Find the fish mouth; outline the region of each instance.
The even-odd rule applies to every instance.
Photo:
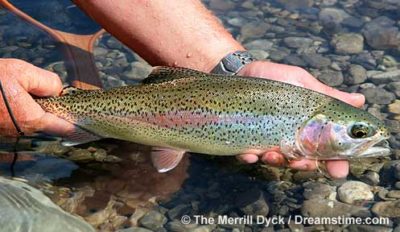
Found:
[[[391,149],[389,145],[389,142],[385,139],[383,139],[372,146],[357,156],[356,156],[357,158],[362,157],[373,157],[386,156],[390,155],[391,151]]]

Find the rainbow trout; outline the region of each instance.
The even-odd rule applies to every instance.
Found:
[[[389,132],[382,122],[367,112],[356,108],[333,98],[311,90],[280,82],[259,78],[217,75],[181,68],[158,67],[139,85],[114,88],[109,90],[79,90],[62,96],[42,99],[37,99],[38,104],[46,111],[54,114],[76,125],[78,131],[65,140],[67,144],[73,145],[105,138],[112,138],[131,141],[156,147],[152,153],[153,162],[159,172],[166,172],[177,165],[185,152],[191,152],[215,155],[236,155],[251,150],[279,149],[289,158],[305,157],[316,159],[343,159],[358,157],[385,155],[389,153],[389,148],[374,146],[389,137]]]

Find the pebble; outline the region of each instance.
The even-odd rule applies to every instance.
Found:
[[[352,204],[353,204],[360,201],[368,200],[372,200],[374,196],[374,195],[371,191],[371,186],[359,181],[347,181],[338,188],[338,196],[339,200],[345,203]]]
[[[343,72],[330,70],[328,69],[324,69],[326,70],[322,70],[320,74],[317,77],[320,81],[327,85],[332,86],[332,87],[339,86],[342,84],[343,84],[344,79],[342,73]]]
[[[345,79],[345,83],[351,85],[363,83],[367,78],[367,73],[365,68],[360,65],[350,65],[348,72],[349,74]]]
[[[365,24],[363,29],[363,33],[365,37],[368,44],[372,47],[376,49],[380,49],[397,48],[400,46],[400,40],[399,29],[394,25],[395,21],[392,20],[385,16],[380,16]]]
[[[122,230],[117,230],[117,232],[152,232],[152,230],[144,229],[146,228],[136,227],[130,227],[132,228],[120,229]]]
[[[132,63],[131,63],[128,69],[128,70],[123,73],[123,77],[133,80],[139,81],[144,79],[149,75],[152,70],[152,67],[149,65],[145,63],[141,62],[134,62]]]
[[[255,38],[259,38],[263,36],[266,33],[270,26],[269,24],[262,22],[251,22],[244,25],[243,25],[240,31],[241,39],[244,40],[251,38],[253,39]]]
[[[340,31],[342,21],[347,18],[351,16],[343,10],[342,9],[332,8],[323,8],[319,13],[319,21],[320,23],[323,27],[325,32],[329,34],[334,34]]]
[[[365,183],[369,185],[375,186],[379,184],[380,180],[380,177],[378,173],[373,171],[369,171],[369,169],[367,172],[361,175],[360,180]]]
[[[264,195],[262,191],[257,189],[252,189],[250,190],[237,195],[236,203],[238,207],[244,214],[245,215],[254,215],[255,217],[258,215],[268,215],[269,209],[268,205],[265,199]]]
[[[362,35],[355,33],[344,33],[342,34],[336,34],[333,38],[331,42],[332,46],[335,48],[335,52],[338,54],[357,54],[362,52],[363,51],[364,43],[364,39]]]
[[[259,60],[263,60],[267,58],[268,58],[269,54],[268,52],[261,50],[248,50],[249,52],[255,59]]]
[[[181,204],[179,205],[178,205],[168,211],[167,214],[170,219],[175,219],[181,217],[183,215],[188,214],[191,210],[191,209],[190,205],[185,204]]]
[[[393,228],[382,225],[367,225],[351,224],[353,225],[349,225],[346,229],[350,232],[357,232],[361,231],[366,232],[392,232],[392,229]]]
[[[391,91],[395,93],[397,97],[400,97],[400,81],[396,81],[398,82],[392,82],[387,85],[386,88]]]
[[[372,53],[367,52],[363,52],[359,54],[354,56],[351,58],[351,62],[357,64],[362,65],[364,68],[369,69],[373,69],[376,67],[377,63],[375,59],[371,54]]]
[[[400,217],[400,200],[395,200],[397,201],[384,201],[375,203],[372,208],[372,212],[378,216],[383,217]]]
[[[399,70],[395,70],[386,72],[378,72],[371,75],[368,79],[375,84],[381,84],[385,83],[394,82],[400,80],[400,68]]]
[[[400,198],[400,190],[392,190],[388,192],[386,196],[390,198]]]
[[[321,198],[330,199],[332,200],[336,199],[336,187],[327,184],[315,182],[306,182],[303,184],[304,190],[303,195],[305,199],[311,200],[312,199]]]
[[[347,204],[332,200],[317,198],[313,199],[307,200],[304,201],[301,209],[301,213],[303,216],[316,217],[331,217],[346,216],[350,215],[367,213],[368,209],[361,207]]]
[[[265,39],[258,39],[260,40],[255,40],[245,44],[244,45],[247,49],[252,50],[268,50],[272,48],[273,44],[274,43],[270,41]]]
[[[229,0],[210,0],[210,2],[209,4],[211,9],[217,10],[226,11],[232,10],[235,6],[235,3]]]
[[[389,104],[395,99],[395,95],[392,93],[382,88],[378,87],[376,88],[366,88],[361,90],[361,92],[365,97],[367,102],[371,104],[381,104],[385,105]]]
[[[331,64],[331,60],[329,58],[325,57],[322,55],[314,53],[306,53],[302,55],[303,60],[307,63],[310,67],[319,69],[322,68],[329,66]]]
[[[299,56],[297,55],[290,54],[288,55],[284,58],[284,63],[291,64],[289,65],[302,66],[302,67],[306,66],[306,64],[304,60]]]
[[[283,41],[286,46],[290,48],[296,48],[307,47],[311,45],[313,41],[312,39],[303,37],[285,37]]]
[[[396,114],[400,114],[400,100],[395,100],[392,104],[388,105],[389,112]]]
[[[149,229],[154,231],[155,230],[162,227],[167,222],[167,218],[164,215],[157,211],[153,210],[147,212],[143,217],[139,219],[139,225],[141,225],[141,226]]]

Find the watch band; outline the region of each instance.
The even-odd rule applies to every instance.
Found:
[[[232,75],[236,75],[245,65],[252,62],[256,60],[248,51],[237,51],[227,55],[212,69],[211,73],[218,74]]]

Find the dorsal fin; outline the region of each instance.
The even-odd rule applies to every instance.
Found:
[[[183,78],[192,77],[200,78],[208,76],[209,74],[202,72],[186,68],[178,67],[177,67],[156,66],[146,79],[143,80],[142,83],[147,84],[156,83],[160,83],[168,81],[170,81]]]
[[[64,87],[60,95],[60,96],[73,95],[86,90],[81,89],[71,86],[66,86],[68,87]]]

